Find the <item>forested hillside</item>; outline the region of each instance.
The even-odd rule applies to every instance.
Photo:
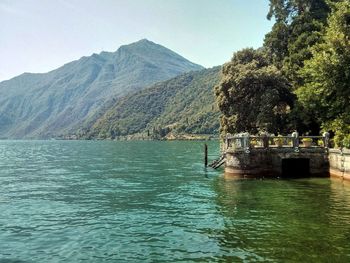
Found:
[[[187,73],[167,81],[162,82],[141,91],[129,95],[119,100],[94,124],[88,129],[83,129],[79,131],[79,136],[86,138],[111,138],[138,133],[143,133],[152,138],[165,136],[168,132],[177,133],[206,134],[213,134],[218,132],[219,124],[219,112],[215,102],[215,98],[213,88],[218,82],[220,73],[220,67],[216,67],[211,69],[207,69],[196,72]]]

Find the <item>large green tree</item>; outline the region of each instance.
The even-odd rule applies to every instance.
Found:
[[[268,15],[268,19],[274,19],[275,23],[270,33],[265,36],[264,45],[269,55],[270,60],[283,74],[289,81],[293,91],[304,85],[304,78],[300,73],[300,69],[304,67],[304,62],[312,58],[311,48],[315,45],[321,42],[328,16],[331,11],[331,6],[339,0],[270,0],[270,9]],[[318,135],[320,131],[320,123],[308,109],[296,101],[295,106],[291,114],[291,119],[295,128],[300,132]]]
[[[270,0],[270,8],[267,17],[270,20],[273,16],[276,20],[276,22],[283,22],[288,24],[292,24],[295,17],[301,16],[307,13],[312,13],[315,19],[322,19],[322,20],[327,18],[327,11],[324,10],[329,10],[329,1],[325,0]]]
[[[321,37],[321,32],[326,20],[327,16],[330,11],[330,7],[325,0],[270,0],[270,9],[267,17],[276,21],[270,33],[266,34],[264,45],[269,52],[269,56],[271,60],[278,68],[283,70],[284,74],[291,82],[295,86],[302,85],[302,79],[297,73],[299,69],[303,66],[304,61],[311,58],[310,47],[318,43]]]
[[[275,66],[270,64],[263,50],[245,49],[234,54],[232,61],[224,65],[222,72],[223,76],[220,84],[215,89],[216,94],[219,107],[222,113],[221,122],[221,128],[222,134],[230,133],[245,132],[256,133],[261,130],[275,133],[284,131],[287,128],[286,117],[293,103],[293,96],[289,89],[288,81]]]
[[[334,10],[329,18],[323,41],[312,48],[312,58],[306,62],[304,67],[299,73],[303,77],[305,84],[297,90],[298,99],[307,110],[323,125],[324,129],[329,129],[335,131],[338,144],[342,144],[344,139],[350,131],[350,3],[348,0],[335,4]]]

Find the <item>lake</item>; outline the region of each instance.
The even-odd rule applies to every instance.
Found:
[[[223,177],[223,172],[203,168],[203,142],[191,142],[187,141],[167,142],[136,141],[132,142],[97,141],[0,141],[0,263],[49,262],[265,262],[350,262],[350,185],[336,180],[324,179],[280,180],[235,180]],[[208,142],[211,160],[218,155],[218,142]]]

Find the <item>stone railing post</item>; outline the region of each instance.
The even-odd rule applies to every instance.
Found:
[[[324,139],[323,137],[324,142],[324,146],[325,148],[329,148],[330,144],[329,146],[330,142],[330,134],[328,132],[324,132],[323,135]]]
[[[250,153],[250,135],[249,133],[245,133],[243,139],[243,147],[246,153]]]
[[[299,133],[296,131],[292,133],[293,141],[293,147],[295,152],[299,152]]]
[[[224,150],[228,150],[232,145],[233,138],[232,138],[233,136],[229,133],[227,133],[225,137],[225,145],[226,147],[225,146],[226,149]]]
[[[267,133],[263,133],[262,135],[263,139],[262,138],[263,142],[263,146],[265,149],[269,148],[269,135]]]

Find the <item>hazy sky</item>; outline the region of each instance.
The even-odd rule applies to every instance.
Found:
[[[11,78],[24,72],[46,72],[56,68],[70,61],[78,59],[82,56],[104,51],[114,51],[121,45],[130,43],[145,38],[169,48],[190,60],[206,67],[219,65],[229,60],[233,52],[245,47],[258,47],[262,45],[264,35],[269,31],[272,25],[265,17],[268,10],[268,0],[0,0],[0,81]]]

